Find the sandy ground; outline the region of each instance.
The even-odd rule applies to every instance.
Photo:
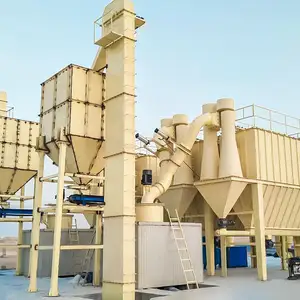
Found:
[[[5,238],[0,238],[0,269],[15,269],[16,267],[17,253],[17,249],[11,248],[3,249],[1,246],[1,244],[17,245],[17,239],[14,237],[3,237]]]
[[[6,256],[4,257],[0,257],[0,269],[14,269],[16,268],[17,252],[15,251],[7,251]]]

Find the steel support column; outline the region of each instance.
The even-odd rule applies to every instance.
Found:
[[[30,282],[28,292],[37,292],[37,279],[38,257],[38,249],[35,247],[39,245],[40,231],[40,227],[41,215],[38,211],[38,209],[42,204],[42,199],[43,183],[39,179],[43,177],[44,171],[44,164],[45,152],[39,150],[38,154],[39,158],[39,162],[38,171],[35,180],[35,188],[33,206],[33,218],[31,236],[31,244],[30,255],[29,266],[28,271],[29,269]]]
[[[57,190],[56,205],[55,219],[54,232],[53,249],[52,260],[52,264],[51,279],[49,295],[51,297],[56,297],[59,295],[58,286],[59,262],[60,258],[61,234],[62,221],[63,205],[63,195],[64,183],[65,169],[66,157],[67,143],[64,141],[58,141],[59,153],[59,157]]]

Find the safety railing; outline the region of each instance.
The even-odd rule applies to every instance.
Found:
[[[115,21],[122,15],[122,11],[111,10],[106,13],[94,21],[94,44],[104,47],[107,47],[113,43],[114,43],[123,37],[126,36],[134,39],[136,34],[135,30],[127,28],[123,28],[122,31],[120,27]]]
[[[255,127],[260,128],[267,130],[284,134],[294,137],[300,137],[300,119],[288,115],[277,111],[260,106],[252,104],[238,109],[236,111],[236,124],[238,127],[247,128]]]
[[[0,116],[4,115],[10,118],[13,118],[14,116],[14,107],[9,107],[9,106],[5,109],[0,109]]]

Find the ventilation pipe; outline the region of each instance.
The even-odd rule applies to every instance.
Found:
[[[207,113],[202,115],[198,117],[190,124],[189,129],[183,141],[180,145],[180,147],[176,147],[176,149],[174,153],[171,157],[169,161],[164,170],[164,176],[161,176],[158,182],[151,188],[149,192],[144,195],[142,199],[142,203],[153,203],[155,199],[162,195],[170,186],[172,182],[173,177],[177,170],[186,158],[186,151],[182,151],[181,147],[189,151],[191,151],[193,145],[202,127],[206,125],[218,125],[218,118],[216,114]]]
[[[167,192],[162,194],[159,199],[165,206],[169,211],[170,217],[176,217],[175,209],[177,210],[178,216],[182,217],[192,202],[198,190],[193,185],[194,181],[192,168],[191,165],[191,156],[187,154],[183,162],[177,170],[173,178],[172,185]],[[184,142],[189,130],[189,126],[188,117],[182,114],[177,114],[173,116],[173,125],[175,129],[176,140],[175,144],[175,148],[180,147],[179,145]],[[185,149],[186,154],[190,152]]]
[[[158,181],[159,181],[164,177],[167,170],[167,166],[170,159],[172,150],[171,146],[161,139],[158,134],[155,134],[154,140],[158,141],[159,142],[161,146],[158,145],[158,157],[160,162],[159,165],[160,166],[159,177]],[[175,131],[172,118],[167,118],[169,119],[162,119],[161,122],[161,127],[160,131],[164,133],[168,136],[174,139],[175,139]]]

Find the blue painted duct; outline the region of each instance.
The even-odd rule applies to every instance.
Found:
[[[8,216],[32,216],[33,212],[33,210],[31,209],[12,209],[0,208],[0,218],[4,218]]]
[[[76,194],[68,196],[68,199],[70,202],[78,205],[105,205],[104,198],[104,196],[85,195]]]

